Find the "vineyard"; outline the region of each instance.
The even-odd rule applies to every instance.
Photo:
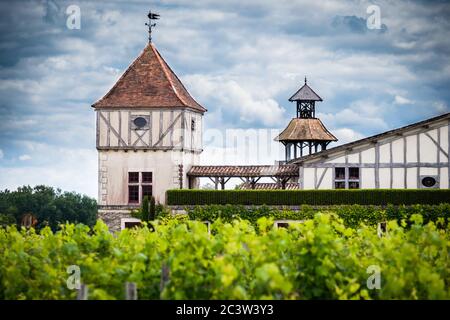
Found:
[[[218,220],[211,224],[210,231],[203,222],[188,221],[186,217],[166,218],[153,222],[153,226],[125,230],[112,235],[101,221],[92,229],[83,225],[65,224],[55,234],[48,226],[39,232],[11,227],[0,228],[0,299],[76,299],[77,291],[68,288],[68,267],[74,265],[80,268],[80,281],[89,288],[89,299],[124,299],[124,282],[136,283],[139,299],[450,299],[450,241],[447,224],[443,228],[443,219],[425,224],[421,215],[412,214],[410,221],[389,221],[385,235],[379,237],[375,226],[347,227],[336,214],[318,214],[309,220],[284,228],[274,228],[271,218],[262,217],[254,224],[244,220],[235,220],[230,223]],[[367,287],[371,266],[380,271],[380,289]]]

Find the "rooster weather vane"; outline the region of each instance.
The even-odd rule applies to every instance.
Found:
[[[150,10],[147,16],[149,20],[149,22],[144,24],[147,26],[148,26],[148,31],[149,35],[148,39],[150,44],[152,41],[152,28],[156,26],[156,23],[153,23],[152,20],[158,20],[160,16],[159,14],[153,13]]]

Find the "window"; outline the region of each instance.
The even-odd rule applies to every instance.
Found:
[[[146,195],[150,199],[152,196],[153,179],[152,172],[128,172],[128,202],[131,204],[139,204]]]
[[[138,128],[142,128],[146,126],[147,124],[147,120],[143,117],[138,117],[133,120],[134,125]]]
[[[335,181],[335,189],[345,189],[345,181]]]
[[[131,183],[139,183],[139,172],[129,172],[128,178],[128,182]]]
[[[335,180],[345,180],[345,168],[336,168],[335,171]]]
[[[132,115],[130,118],[130,128],[133,130],[146,130],[150,129],[150,116],[146,115]]]
[[[145,196],[147,196],[149,200],[150,199],[152,195],[152,186],[150,185],[142,185],[142,198],[143,200]]]
[[[152,172],[142,172],[142,183],[152,183]]]
[[[128,228],[132,228],[139,227],[142,225],[141,222],[141,220],[136,218],[122,218],[121,221],[121,230]]]
[[[334,188],[337,189],[359,189],[360,187],[360,168],[356,167],[346,168],[342,167],[338,167],[336,168],[335,169],[335,177]]]
[[[191,131],[195,131],[196,122],[195,119],[192,119],[191,122]]]
[[[129,199],[129,203],[139,203],[139,186],[137,185],[129,185],[128,188]]]

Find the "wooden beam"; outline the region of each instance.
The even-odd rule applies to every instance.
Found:
[[[376,144],[375,149],[375,188],[378,189],[380,188],[380,177],[379,173],[380,155],[380,148],[379,144]]]
[[[440,151],[447,157],[448,157],[448,153],[440,146],[440,142],[437,141],[427,132],[424,134],[437,146],[438,150],[438,154],[439,156]],[[438,127],[438,137],[440,141],[440,130]]]
[[[110,111],[108,111],[107,114],[108,125],[107,128],[107,146],[111,146],[110,141],[110,131],[111,127],[110,120]]]
[[[142,131],[144,132],[140,135],[137,130],[134,130],[135,135],[136,133],[137,138],[135,142],[134,142],[132,146],[136,146],[136,144],[140,141],[138,140],[142,141],[143,145],[148,147],[148,146],[144,140],[142,138],[145,134],[147,131],[148,130]]]
[[[119,121],[118,129],[118,133],[121,138],[122,135],[122,118],[121,113],[123,112],[119,111],[118,112],[118,123]],[[118,139],[118,145],[121,146],[121,141],[122,140]]]
[[[418,133],[416,137],[416,141],[417,157],[417,162],[420,163],[420,133]],[[421,166],[417,167],[416,174],[417,186],[415,187],[419,188],[420,184],[420,167]]]
[[[419,162],[399,163],[396,162],[392,163],[379,163],[379,168],[413,168],[418,166],[423,167],[430,168],[447,167],[447,162],[439,164],[437,163]],[[313,164],[305,164],[304,167],[307,168],[330,168],[343,167],[343,168],[347,167],[352,168],[350,167],[371,168],[376,168],[376,163],[347,163],[349,164],[341,163],[315,163]]]
[[[100,112],[99,114],[102,119],[106,124],[111,131],[119,140],[120,142],[121,140],[123,144],[126,145],[125,141],[120,137],[118,133],[111,125],[107,118]]]
[[[450,157],[450,120],[448,120],[447,131],[447,139],[448,153],[447,153]],[[446,187],[450,189],[450,159],[449,157],[447,161],[448,167],[447,174],[448,180],[448,184],[449,185]]]
[[[325,168],[321,175],[317,184],[316,189],[320,189],[319,188],[321,184],[328,169],[329,168]]]
[[[181,116],[181,113],[180,113],[169,126],[162,135],[161,133],[160,136],[158,140],[153,146],[154,147],[158,145],[164,138],[173,128],[175,124]]]
[[[404,169],[404,188],[407,189],[407,166],[406,168],[407,160],[407,139],[404,135],[403,140],[403,161],[405,166]]]
[[[390,142],[389,145],[389,156],[390,162],[390,187],[392,190],[393,186],[393,169],[392,165],[393,161],[393,149],[392,142]]]

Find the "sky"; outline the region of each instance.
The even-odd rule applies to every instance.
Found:
[[[324,100],[316,105],[317,116],[339,140],[337,145],[386,131],[450,111],[450,1],[366,1],[252,0],[76,1],[15,1],[0,1],[0,189],[14,189],[22,185],[44,184],[97,197],[97,153],[95,147],[95,116],[91,105],[105,94],[147,44],[146,14],[150,8],[161,15],[153,34],[155,45],[195,99],[209,110],[203,119],[205,126],[203,164],[269,164],[282,159],[281,149],[273,139],[295,115],[295,106],[287,100],[302,85],[306,75],[309,84]],[[73,6],[79,9],[79,29],[73,18]],[[241,143],[235,143],[234,136],[251,138]],[[255,137],[257,144],[249,143]]]

